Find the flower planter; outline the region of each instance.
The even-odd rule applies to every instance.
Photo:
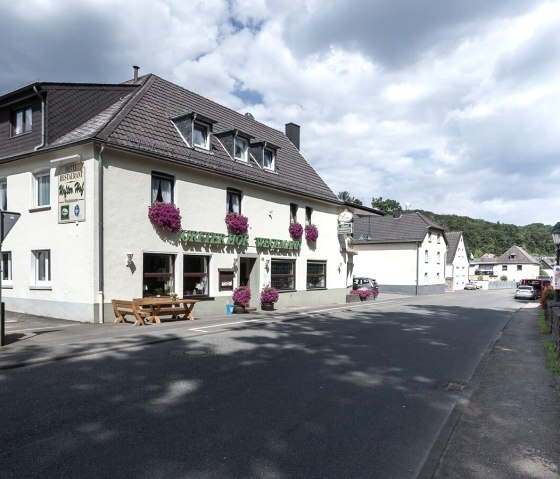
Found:
[[[264,311],[274,311],[274,303],[261,303],[261,309]]]

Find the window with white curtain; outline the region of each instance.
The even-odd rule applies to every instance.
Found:
[[[32,130],[32,108],[33,107],[29,106],[18,110],[13,111],[12,128],[12,135],[14,136],[33,131]]]
[[[205,149],[209,149],[209,129],[206,125],[196,122],[193,125],[193,142],[194,146]]]
[[[241,212],[241,191],[233,189],[228,188],[226,201],[227,203],[227,213],[233,212],[240,214]]]
[[[173,191],[174,179],[172,176],[161,173],[156,172],[152,172],[151,187],[151,203],[157,202],[172,203],[173,201]]]
[[[236,135],[234,145],[234,158],[243,161],[248,161],[248,141],[244,138],[237,136]]]
[[[7,283],[11,284],[12,280],[12,257],[11,252],[7,251],[2,253],[1,260],[1,270],[3,286]]]
[[[41,172],[33,175],[33,184],[34,195],[33,197],[34,207],[41,207],[50,206],[50,172]]]
[[[275,154],[273,150],[264,148],[263,153],[263,168],[267,170],[271,170],[274,171],[275,169]]]
[[[33,282],[35,286],[46,286],[50,285],[51,281],[51,267],[50,250],[32,250],[32,274]]]

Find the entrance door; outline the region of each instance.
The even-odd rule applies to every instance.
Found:
[[[246,286],[250,287],[252,271],[255,263],[255,258],[249,258],[243,257],[240,258],[239,281],[239,286]]]

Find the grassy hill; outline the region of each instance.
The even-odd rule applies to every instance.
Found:
[[[462,231],[468,254],[472,253],[476,258],[485,253],[492,253],[500,255],[513,245],[519,246],[534,256],[556,256],[556,248],[551,237],[552,226],[539,223],[530,224],[525,226],[518,226],[510,224],[494,223],[464,216],[436,214],[428,211],[415,210],[430,218],[441,226],[447,231]]]

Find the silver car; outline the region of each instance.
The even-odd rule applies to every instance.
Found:
[[[538,293],[536,289],[531,286],[524,285],[526,286],[519,286],[516,290],[514,296],[515,299],[536,299],[538,295]]]

